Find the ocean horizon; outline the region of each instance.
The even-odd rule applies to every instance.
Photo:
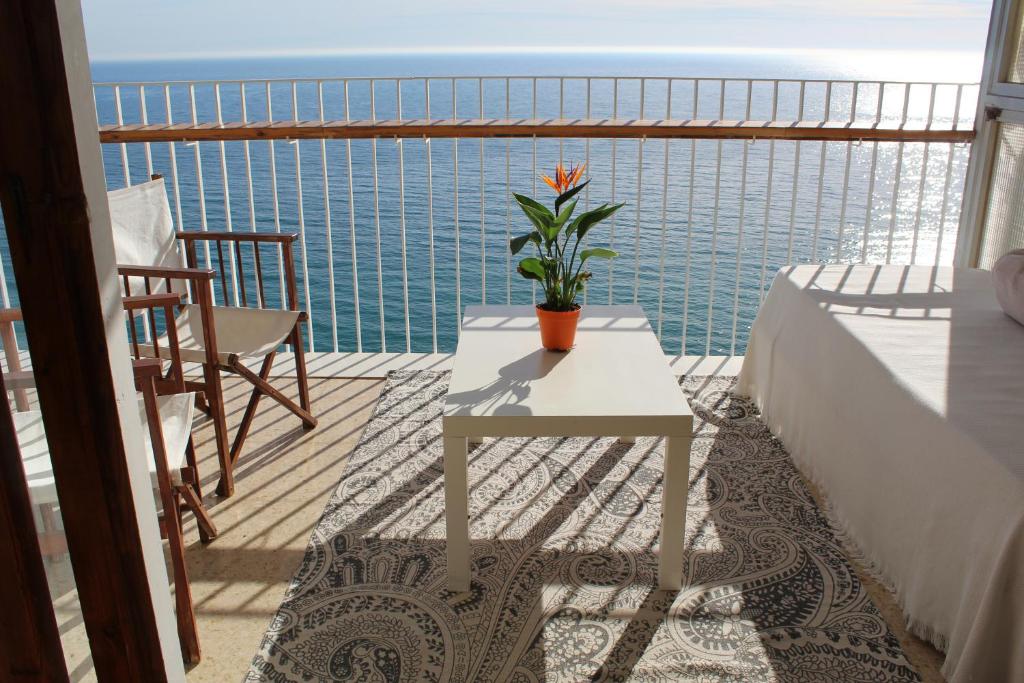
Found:
[[[497,46],[490,48],[443,49],[300,51],[225,53],[196,53],[185,57],[153,55],[92,59],[91,64],[94,82],[117,81],[216,80],[283,78],[462,76],[647,76],[654,77],[839,79],[931,82],[935,81],[978,82],[983,60],[983,52],[962,50],[827,49],[788,49],[696,47],[686,48],[655,46],[647,48],[616,47],[594,48],[566,47],[510,48]]]

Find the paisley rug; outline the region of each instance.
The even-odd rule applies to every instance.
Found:
[[[680,382],[696,414],[686,531],[685,589],[673,593],[656,589],[662,440],[642,437],[630,446],[607,438],[493,439],[470,449],[471,529],[474,580],[470,594],[453,594],[446,590],[441,419],[448,373],[392,373],[343,478],[315,528],[304,559],[252,662],[246,681],[455,681],[459,682],[652,681],[913,681],[920,680],[843,554],[839,543],[781,444],[764,427],[751,403],[730,393],[733,379],[689,377]]]

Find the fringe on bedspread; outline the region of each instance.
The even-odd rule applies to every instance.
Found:
[[[910,633],[927,642],[943,653],[948,652],[948,640],[946,636],[930,626],[909,615],[904,596],[897,583],[890,579],[882,564],[869,556],[862,550],[862,545],[826,494],[826,488],[820,479],[812,473],[813,468],[800,461],[787,448],[787,452],[801,474],[813,484],[820,499],[820,506],[841,546],[849,559],[853,560],[860,569],[894,596],[903,616],[905,626]],[[943,664],[941,671],[944,676],[948,676],[946,669],[948,658]],[[733,388],[735,395],[744,395],[739,392],[735,392],[736,384]]]
[[[821,499],[821,508],[848,558],[851,560],[871,578],[891,593],[895,598],[903,616],[906,627],[910,633],[927,642],[943,653],[947,652],[948,644],[947,637],[930,626],[909,615],[902,592],[897,584],[888,577],[882,565],[869,556],[862,550],[862,546],[827,496],[825,486],[815,477],[810,475],[794,457],[794,462],[803,475],[813,482]]]

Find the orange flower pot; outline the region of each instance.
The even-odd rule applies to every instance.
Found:
[[[567,351],[573,348],[581,307],[577,305],[576,309],[569,311],[549,311],[537,304],[536,311],[540,327],[542,345],[546,349],[552,351]]]

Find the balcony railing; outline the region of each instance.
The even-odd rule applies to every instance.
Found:
[[[299,283],[311,318],[310,348],[322,351],[452,351],[458,334],[459,312],[467,303],[535,302],[536,288],[515,275],[506,240],[528,229],[510,194],[544,192],[536,177],[560,160],[586,162],[593,180],[582,202],[626,201],[628,206],[587,240],[617,249],[621,257],[596,269],[586,301],[643,303],[667,353],[742,354],[750,324],[776,267],[799,262],[943,264],[952,259],[977,90],[973,84],[684,78],[450,77],[96,84],[95,95],[109,188],[113,189],[161,173],[168,179],[174,219],[183,229],[299,231]],[[219,255],[229,284],[218,296],[238,299],[238,260],[254,256],[233,252]],[[205,253],[208,263],[217,268],[218,254]]]

